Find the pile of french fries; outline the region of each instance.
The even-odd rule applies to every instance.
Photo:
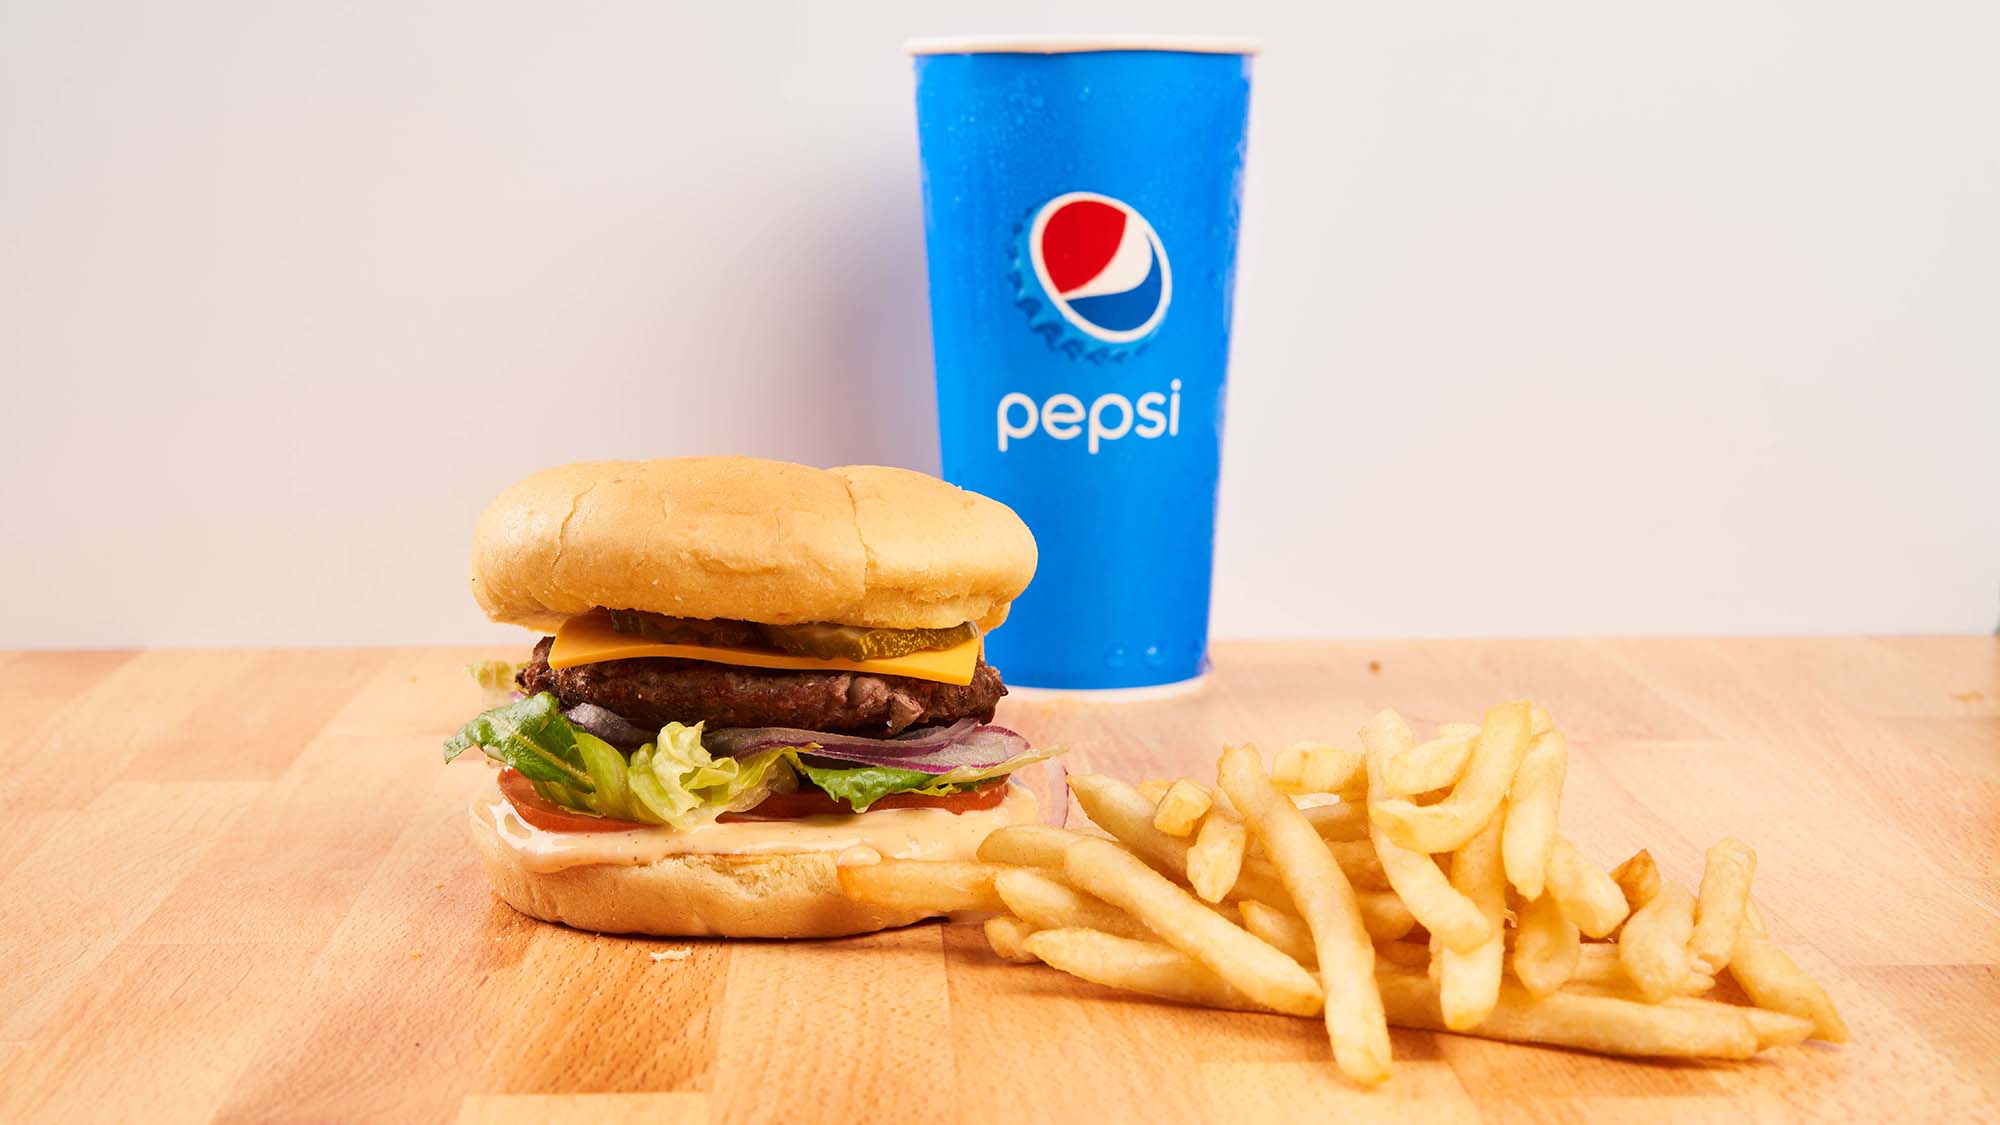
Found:
[[[1046,965],[1100,984],[1191,1005],[1324,1018],[1338,1068],[1368,1086],[1390,1076],[1389,1025],[1635,1056],[1737,1059],[1810,1038],[1844,1043],[1848,1033],[1827,993],[1769,939],[1749,898],[1756,853],[1734,838],[1711,847],[1697,892],[1665,880],[1646,850],[1605,872],[1557,831],[1568,745],[1543,710],[1521,700],[1493,707],[1479,724],[1449,724],[1421,744],[1395,711],[1380,712],[1361,729],[1362,751],[1303,745],[1279,753],[1268,771],[1254,747],[1224,748],[1214,789],[1188,778],[1132,786],[1102,775],[1072,775],[1071,791],[1104,835],[1027,824],[990,833],[973,862],[890,861],[840,870],[844,891],[859,900],[940,913],[986,912],[985,937],[1002,959]]]

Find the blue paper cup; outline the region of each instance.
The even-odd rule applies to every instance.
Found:
[[[1193,680],[1205,672],[1216,500],[1252,45],[1241,42],[1137,39],[1100,41],[984,40],[913,42],[943,473],[950,481],[1008,503],[1027,522],[1041,547],[1037,576],[987,650],[1011,685],[1076,690],[1144,688]]]

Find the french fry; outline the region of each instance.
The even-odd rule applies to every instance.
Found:
[[[995,915],[984,923],[984,934],[993,952],[1004,960],[1020,963],[1034,963],[1039,959],[1027,952],[1024,944],[1027,937],[1035,932],[1035,927],[1016,917],[1005,915]]]
[[[1414,746],[1392,758],[1384,767],[1382,795],[1386,797],[1410,796],[1447,788],[1456,784],[1464,773],[1479,731],[1475,724],[1453,724],[1458,729],[1447,735],[1441,727],[1439,737]]]
[[[1827,992],[1798,966],[1789,954],[1768,939],[1753,907],[1747,913],[1745,925],[1741,928],[1727,970],[1757,1007],[1800,1017],[1814,1024],[1814,1037],[1831,1043],[1849,1042],[1849,1031]]]
[[[1409,941],[1388,941],[1376,943],[1375,950],[1378,962],[1425,971],[1432,962],[1433,954],[1427,944]]]
[[[1270,776],[1273,784],[1283,792],[1295,794],[1334,793],[1357,799],[1366,795],[1366,775],[1362,755],[1356,751],[1312,743],[1299,743],[1279,752],[1274,759]]]
[[[1212,799],[1206,789],[1190,779],[1183,778],[1173,782],[1157,802],[1153,824],[1156,828],[1170,836],[1181,837],[1189,836],[1198,822],[1211,806]]]
[[[1583,934],[1593,938],[1602,938],[1616,930],[1628,913],[1624,897],[1618,885],[1600,869],[1589,863],[1566,837],[1557,836],[1551,848],[1545,884],[1546,892],[1554,896],[1564,916],[1577,926]]]
[[[1353,886],[1359,889],[1374,891],[1388,891],[1390,887],[1386,873],[1372,843],[1365,840],[1353,841],[1327,841],[1327,845],[1336,862]]]
[[[1747,909],[1749,891],[1756,867],[1756,854],[1748,845],[1735,838],[1726,838],[1708,849],[1695,907],[1693,930],[1687,946],[1691,963],[1698,970],[1712,975],[1728,965]]]
[[[1332,841],[1364,841],[1368,839],[1368,817],[1365,803],[1343,802],[1305,807],[1300,810],[1322,838]]]
[[[1372,939],[1377,942],[1389,942],[1404,938],[1417,924],[1416,918],[1401,898],[1392,891],[1380,892],[1358,891],[1357,900],[1364,925]]]
[[[1619,887],[1630,911],[1636,911],[1651,901],[1659,893],[1662,881],[1657,865],[1647,850],[1641,849],[1611,871],[1610,876]]]
[[[1007,868],[998,864],[955,861],[885,860],[874,864],[838,867],[837,876],[843,892],[850,898],[879,905],[940,915],[965,911],[998,912],[1006,909],[994,890],[994,878]]]
[[[1219,977],[1199,961],[1170,946],[1155,942],[1139,941],[1085,929],[1039,930],[1025,938],[1025,951],[1050,966],[1077,977],[1110,987],[1186,1004],[1234,1010],[1264,1012],[1270,1011]]]
[[[1186,856],[1187,879],[1198,896],[1211,903],[1222,901],[1234,887],[1242,869],[1247,842],[1247,831],[1234,812],[1217,803],[1203,819]]]
[[[1529,713],[1529,732],[1531,738],[1554,730],[1552,718],[1548,712],[1538,705],[1531,705]]]
[[[1625,925],[1618,943],[1619,959],[1639,996],[1655,1004],[1680,991],[1692,971],[1686,945],[1693,928],[1694,898],[1680,885],[1668,882],[1651,902],[1632,915]]]
[[[1246,828],[1263,843],[1286,889],[1311,933],[1323,988],[1325,1021],[1338,1067],[1353,1080],[1372,1086],[1389,1078],[1390,1052],[1386,1021],[1373,978],[1374,952],[1353,891],[1325,842],[1266,775],[1255,749],[1247,747],[1226,748],[1218,765],[1220,785],[1243,815]]]
[[[1619,946],[1611,943],[1585,943],[1580,946],[1578,966],[1566,987],[1591,991],[1599,994],[1641,999],[1639,992],[1621,963]],[[1677,990],[1677,994],[1695,996],[1710,990],[1714,984],[1714,978],[1692,971]]]
[[[1521,700],[1490,708],[1463,775],[1447,797],[1435,804],[1420,806],[1404,798],[1370,799],[1371,822],[1397,843],[1414,851],[1433,854],[1462,847],[1492,819],[1514,778],[1528,744],[1529,704]]]
[[[1553,897],[1546,895],[1520,904],[1511,965],[1515,976],[1529,995],[1539,998],[1552,994],[1569,981],[1577,970],[1581,954],[1578,928],[1563,916]]]
[[[1023,824],[1003,827],[990,832],[979,845],[977,856],[983,862],[1047,868],[1060,868],[1063,854],[1072,843],[1084,837],[1077,833],[1045,825]]]
[[[1064,873],[1068,883],[1134,915],[1169,944],[1193,957],[1253,1000],[1277,1011],[1306,1015],[1320,1010],[1322,988],[1291,959],[1237,927],[1127,851],[1107,841],[1087,839],[1074,844],[1065,855]]]
[[[1076,890],[1041,871],[1026,869],[1012,869],[998,874],[994,880],[994,888],[1004,907],[1035,929],[1085,928],[1142,940],[1155,940],[1154,934],[1144,924],[1099,899]]]
[[[1562,992],[1538,1000],[1516,985],[1504,983],[1492,1014],[1468,1034],[1505,1041],[1550,1044],[1621,1056],[1743,1059],[1755,1054],[1759,1042],[1748,1018],[1722,1005],[1695,1007],[1644,1004],[1617,998]],[[1422,972],[1378,963],[1377,978],[1389,1020],[1397,1026],[1446,1031],[1436,986]]]
[[[1453,887],[1476,905],[1491,926],[1491,936],[1473,949],[1461,952],[1446,946],[1438,952],[1440,1009],[1447,1029],[1464,1031],[1481,1023],[1497,1002],[1502,975],[1503,955],[1503,924],[1506,879],[1502,857],[1503,810],[1453,856],[1450,876]]]
[[[1429,855],[1407,849],[1392,841],[1372,813],[1380,803],[1371,799],[1371,840],[1389,883],[1416,920],[1448,946],[1461,951],[1470,951],[1491,937],[1491,926],[1482,911],[1470,899],[1456,891]],[[1372,791],[1385,761],[1412,745],[1410,729],[1394,711],[1383,711],[1372,717],[1360,732],[1366,748]]]
[[[1246,930],[1294,959],[1308,969],[1317,968],[1318,961],[1310,930],[1304,921],[1297,916],[1252,900],[1242,904],[1241,913]]]
[[[1532,739],[1522,759],[1507,796],[1502,851],[1507,879],[1524,899],[1533,900],[1541,897],[1557,825],[1557,814],[1566,771],[1567,753],[1566,741],[1560,732],[1551,730]]]
[[[1241,916],[1245,928],[1258,937],[1283,950],[1309,968],[1317,965],[1317,955],[1310,943],[1310,932],[1301,918],[1252,899],[1241,902]],[[1427,963],[1430,957],[1428,947],[1420,943],[1398,941],[1414,925],[1414,921],[1393,895],[1371,895],[1363,893],[1356,896],[1365,926],[1378,951],[1389,950],[1392,954],[1405,950],[1414,951],[1419,965]]]
[[[1814,1029],[1812,1022],[1800,1017],[1759,1008],[1724,1004],[1714,1001],[1685,996],[1676,996],[1663,1001],[1663,1005],[1693,1010],[1721,1008],[1731,1013],[1739,1014],[1749,1022],[1757,1042],[1757,1049],[1761,1051],[1771,1047],[1796,1044],[1810,1038]]]
[[[1154,807],[1128,785],[1104,775],[1070,774],[1069,785],[1086,814],[1150,866],[1171,879],[1187,880],[1189,841],[1160,832],[1152,823]],[[1229,898],[1252,898],[1288,910],[1292,904],[1269,862],[1245,859]]]

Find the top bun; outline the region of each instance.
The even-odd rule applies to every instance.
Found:
[[[473,596],[492,619],[546,631],[594,608],[627,609],[700,619],[728,618],[775,624],[822,622],[882,628],[946,628],[971,620],[993,628],[1032,577],[1038,559],[1032,534],[1009,507],[921,473],[876,465],[820,469],[789,463],[741,457],[693,457],[661,460],[584,462],[551,468],[512,485],[487,507],[476,527],[472,567]]]

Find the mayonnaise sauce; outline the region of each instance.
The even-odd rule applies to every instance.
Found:
[[[1012,784],[997,807],[959,813],[923,808],[880,809],[861,814],[809,816],[787,820],[719,822],[686,830],[659,828],[613,832],[550,832],[528,824],[498,792],[485,792],[473,799],[470,815],[494,829],[503,845],[514,849],[525,869],[542,874],[590,864],[646,865],[679,853],[746,855],[832,851],[841,865],[874,863],[884,859],[972,859],[983,837],[999,827],[1038,821],[1038,802],[1026,788]]]

